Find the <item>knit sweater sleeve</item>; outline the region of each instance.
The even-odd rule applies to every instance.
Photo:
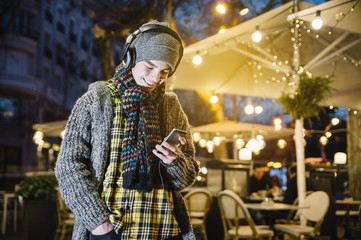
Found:
[[[168,179],[174,189],[178,191],[183,189],[193,184],[199,171],[199,167],[195,160],[195,149],[193,143],[192,136],[187,116],[184,112],[176,95],[173,93],[168,95],[167,101],[165,102],[166,118],[166,127],[169,131],[174,128],[185,129],[187,133],[185,138],[187,142],[182,148],[182,152],[178,158],[171,164],[164,164],[167,174]]]
[[[55,170],[56,176],[58,180],[60,192],[65,202],[74,214],[79,222],[90,231],[97,227],[107,219],[109,215],[106,206],[99,193],[94,171],[94,161],[91,161],[92,155],[92,138],[91,129],[95,126],[92,126],[92,111],[91,107],[95,100],[93,92],[89,91],[76,102],[69,119],[66,128],[64,139],[63,139]]]

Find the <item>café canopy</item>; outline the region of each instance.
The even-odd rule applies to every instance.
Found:
[[[333,76],[334,81],[332,86],[337,90],[331,97],[327,98],[325,104],[329,105],[361,109],[361,61],[361,4],[355,0],[333,0],[320,5],[316,5],[301,1],[298,2],[298,9],[294,12],[293,0],[279,7],[231,28],[222,34],[217,34],[200,41],[185,48],[184,57],[172,81],[175,89],[206,90],[216,93],[224,93],[271,98],[278,98],[282,92],[294,81],[293,76],[303,71],[309,73],[313,76]],[[320,11],[320,16],[323,21],[322,29],[314,30],[310,23],[316,16],[317,11]],[[252,42],[252,34],[257,29],[262,33],[262,39],[258,43]],[[191,61],[195,55],[201,56],[202,61],[198,66]],[[298,57],[298,66],[296,70],[293,65],[293,59]],[[291,21],[296,21],[295,16],[299,20],[294,26]],[[299,49],[293,48],[296,43]],[[294,31],[299,31],[296,36]]]

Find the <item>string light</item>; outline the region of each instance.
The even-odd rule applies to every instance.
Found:
[[[217,103],[219,99],[217,95],[215,94],[214,93],[210,99],[210,102],[213,104]]]
[[[223,3],[219,3],[216,7],[217,12],[221,14],[225,14],[226,10],[226,8]]]
[[[226,29],[223,25],[218,32],[220,34],[222,34],[226,32]]]
[[[260,31],[259,30],[259,25],[258,27],[257,25],[256,30],[252,35],[252,40],[255,42],[260,42],[262,39],[262,35]]]
[[[312,22],[312,27],[315,29],[320,29],[322,27],[323,23],[323,21],[320,16],[321,12],[322,11],[318,10],[316,12],[316,16],[314,20]]]
[[[339,124],[340,120],[339,118],[335,117],[331,119],[331,124],[334,126],[338,124]]]
[[[287,143],[284,139],[279,139],[277,143],[277,144],[280,149],[284,149],[286,147]]]
[[[240,10],[239,15],[244,16],[247,14],[248,14],[249,10],[249,8],[242,8],[244,9]]]
[[[202,57],[198,54],[196,54],[193,58],[193,64],[198,65],[200,65],[202,62]]]

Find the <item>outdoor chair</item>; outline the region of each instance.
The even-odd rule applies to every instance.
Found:
[[[67,235],[72,233],[75,221],[74,215],[70,212],[69,208],[67,207],[60,194],[58,190],[56,196],[57,214],[58,220],[58,224],[54,238],[54,240],[64,240]]]
[[[225,240],[230,239],[250,239],[248,238],[258,239],[265,238],[272,239],[273,235],[273,231],[269,229],[269,226],[263,225],[256,225],[244,203],[242,199],[234,192],[230,190],[225,190],[217,193],[219,207],[221,212],[222,222],[225,236],[224,237]]]
[[[323,221],[329,207],[330,200],[328,196],[325,192],[321,191],[316,191],[306,197],[302,206],[303,208],[299,211],[300,215],[304,217],[307,221],[307,225],[301,225],[300,223],[294,224],[275,224],[274,227],[277,237],[279,233],[285,233],[289,235],[294,239],[302,239],[306,237],[310,237],[315,238],[319,237],[321,225]]]
[[[299,222],[300,214],[300,210],[290,210],[287,215],[286,219],[276,219],[275,221],[276,223],[289,224],[294,224]],[[292,205],[298,206],[298,197],[293,201]],[[306,197],[313,193],[315,191],[307,191],[306,193]]]
[[[205,225],[208,211],[209,211],[212,201],[212,196],[211,192],[205,189],[197,188],[198,189],[194,189],[187,193],[184,197],[190,216],[192,226],[195,228],[199,227],[206,240],[207,240],[206,227]]]

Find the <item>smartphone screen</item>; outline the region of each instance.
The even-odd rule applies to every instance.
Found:
[[[179,143],[179,137],[181,136],[185,137],[186,135],[186,131],[178,129],[173,129],[164,140],[163,142],[167,142],[173,145],[175,145]]]

